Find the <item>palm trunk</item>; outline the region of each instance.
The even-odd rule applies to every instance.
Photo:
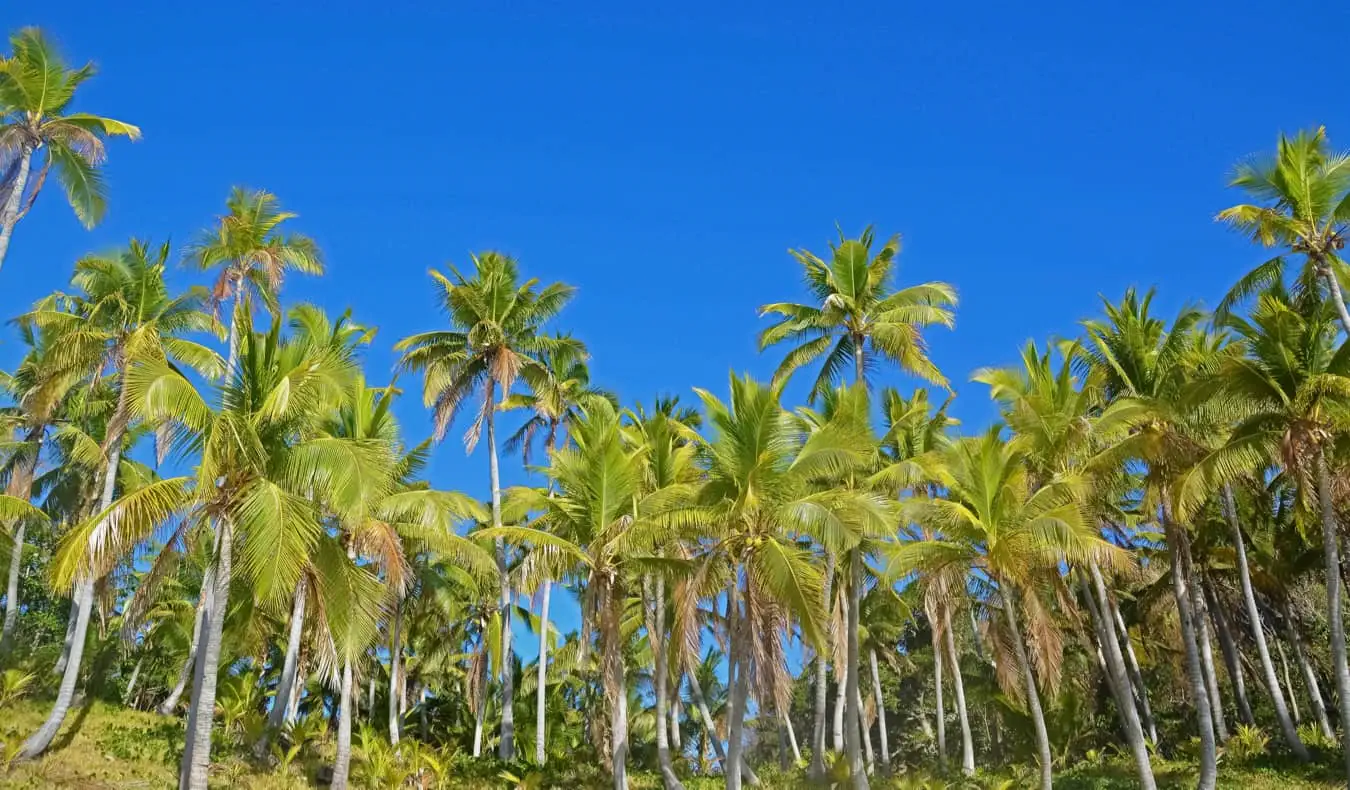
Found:
[[[390,645],[390,673],[388,723],[391,745],[397,747],[400,741],[401,727],[401,718],[399,708],[399,692],[402,681],[401,655],[402,651],[402,611],[401,602],[396,602]]]
[[[1284,687],[1288,692],[1293,721],[1298,725],[1302,724],[1301,712],[1299,707],[1297,691],[1292,681],[1284,649],[1281,643],[1277,641],[1276,648],[1284,680]]]
[[[29,142],[21,145],[18,165],[9,194],[0,212],[0,266],[4,263],[14,227],[19,218],[21,204],[29,176],[34,148]]]
[[[627,770],[628,736],[627,688],[626,684],[624,662],[620,659],[612,662],[613,682],[618,690],[617,698],[612,706],[611,719],[611,756],[615,790],[628,790]]]
[[[367,701],[368,699],[367,710],[367,716],[373,721],[374,715],[376,703],[376,692],[375,681],[372,676],[368,680]]]
[[[1186,658],[1187,673],[1192,700],[1195,707],[1200,743],[1200,758],[1198,790],[1214,790],[1217,778],[1217,750],[1206,682],[1202,667],[1189,586],[1186,560],[1188,556],[1187,539],[1182,529],[1173,523],[1169,505],[1164,504],[1163,511],[1164,530],[1169,553],[1171,578]]]
[[[69,662],[78,617],[79,605],[78,595],[73,595],[67,617],[67,628],[63,641],[62,650],[52,670],[54,675],[63,675]]]
[[[871,729],[866,719],[865,706],[861,694],[861,682],[860,680],[858,697],[856,703],[859,719],[859,727],[861,734],[865,760],[866,774],[870,776],[875,773],[875,754],[871,734]]]
[[[548,655],[549,617],[551,590],[551,583],[546,580],[543,584],[541,606],[539,638],[540,642],[537,664],[536,721],[535,763],[541,766],[546,763],[546,684]]]
[[[682,683],[682,678],[677,674],[674,682],[671,687],[670,724],[670,732],[671,746],[676,754],[682,754],[684,749],[681,732],[682,710],[682,704],[680,694],[680,690]]]
[[[131,702],[134,698],[135,690],[143,664],[144,657],[143,653],[137,660],[132,673],[128,681],[127,687],[123,697],[124,704],[130,707],[134,707]]]
[[[1342,617],[1339,538],[1331,491],[1331,483],[1324,449],[1319,447],[1316,452],[1317,476],[1317,492],[1320,508],[1328,605],[1327,610],[1333,674],[1337,689],[1342,736],[1343,757],[1347,768],[1347,782],[1350,787],[1350,668],[1347,664],[1346,635]],[[1345,307],[1334,277],[1329,277],[1333,285],[1339,310],[1344,314]]]
[[[499,537],[494,541],[496,558],[500,579],[500,603],[502,610],[501,644],[502,668],[502,702],[499,759],[507,761],[514,759],[514,670],[512,656],[512,596],[510,579],[508,573],[505,541]],[[495,425],[495,414],[498,404],[496,394],[495,382],[490,379],[488,385],[489,406],[486,415],[490,473],[492,518],[494,528],[502,527],[500,477]]]
[[[743,758],[743,738],[744,694],[748,680],[746,668],[743,664],[744,639],[740,633],[740,606],[738,600],[740,590],[739,567],[728,589],[727,610],[727,623],[729,642],[728,684],[729,690],[728,713],[728,735],[727,758],[724,768],[726,790],[741,790],[743,777],[740,768]]]
[[[93,608],[96,578],[85,578],[77,581],[73,604],[74,629],[70,634],[69,651],[53,708],[44,724],[26,740],[17,755],[19,759],[30,759],[43,753],[50,745],[60,728],[72,702],[79,676],[89,623]],[[102,515],[111,507],[115,492],[130,394],[125,386],[120,386],[117,406],[109,422],[107,459],[98,511]],[[125,370],[126,363],[124,356],[119,353],[119,369]]]
[[[12,526],[12,546],[7,578],[3,626],[0,630],[0,657],[6,656],[12,648],[21,603],[19,585],[23,563],[23,552],[27,521],[20,519]],[[28,431],[24,442],[34,444],[31,457],[24,460],[12,474],[7,489],[7,494],[27,501],[32,495],[32,483],[41,451],[45,426],[39,425]]]
[[[1004,612],[1008,622],[1014,649],[1024,681],[1029,713],[1032,719],[1036,737],[1040,770],[1040,790],[1052,790],[1052,754],[1045,720],[1034,675],[1018,620],[1011,587],[1000,579],[1000,590],[1002,595]]]
[[[835,753],[842,754],[845,750],[844,724],[845,722],[847,682],[849,671],[846,660],[843,665],[837,668],[836,687],[832,726],[833,748]],[[847,621],[848,602],[843,600],[841,607]]]
[[[950,611],[944,611],[945,639],[948,658],[952,671],[952,682],[955,694],[956,707],[962,736],[962,772],[968,776],[973,775],[975,769],[973,741],[966,702],[963,677],[950,619]]]
[[[1142,725],[1146,731],[1150,741],[1156,746],[1158,742],[1157,730],[1148,697],[1148,693],[1129,633],[1128,628],[1114,599],[1108,593],[1107,604],[1114,622],[1117,635],[1124,645],[1124,654]]]
[[[1337,277],[1323,257],[1318,255],[1316,265],[1318,270],[1328,285],[1332,298],[1335,307],[1343,329],[1350,337],[1350,313],[1347,308]],[[1350,752],[1348,752],[1346,760],[1350,764]],[[1346,738],[1350,741],[1350,733]]]
[[[797,738],[795,733],[795,729],[790,716],[786,711],[782,715],[783,726],[786,732],[793,758],[793,764],[800,766],[802,762],[802,758]]]
[[[265,756],[270,732],[279,732],[290,720],[291,704],[298,666],[298,661],[306,604],[306,580],[302,577],[297,586],[293,600],[293,607],[288,629],[288,636],[281,674],[268,718],[268,729],[255,745],[254,754],[260,758]]]
[[[716,758],[722,765],[725,772],[727,764],[727,756],[721,741],[716,735],[715,723],[708,707],[696,672],[689,672],[687,676],[692,700],[698,712],[702,724],[705,739],[711,742],[712,749]],[[700,750],[700,755],[704,754],[708,751],[704,748]]]
[[[1236,701],[1239,716],[1243,724],[1250,726],[1256,726],[1247,694],[1244,674],[1239,650],[1234,641],[1227,617],[1212,585],[1205,580],[1202,587],[1218,639],[1224,663]]]
[[[211,736],[224,621],[228,605],[229,588],[232,571],[232,526],[228,520],[219,521],[216,569],[214,577],[215,591],[204,619],[204,638],[202,647],[199,651],[193,686],[194,692],[189,712],[187,734],[188,742],[184,753],[180,779],[180,790],[207,790],[210,761]]]
[[[475,726],[472,755],[476,758],[481,757],[486,707],[485,700],[480,699],[477,710],[475,712]]]
[[[1143,790],[1156,790],[1157,785],[1153,774],[1150,757],[1135,705],[1131,684],[1119,646],[1114,634],[1114,628],[1106,612],[1108,596],[1104,580],[1095,561],[1089,561],[1088,566],[1093,588],[1085,590],[1091,616],[1097,628],[1098,641],[1102,645],[1104,662],[1111,678],[1116,697],[1116,705],[1121,718],[1126,739],[1134,759]]]
[[[1293,649],[1296,663],[1299,665],[1319,729],[1329,739],[1336,737],[1331,726],[1316,674],[1306,654],[1293,612],[1286,598],[1281,603],[1288,636],[1288,640]]]
[[[330,786],[331,790],[346,790],[348,784],[351,754],[352,708],[352,691],[353,679],[350,661],[345,661],[343,666],[340,693],[338,702],[339,712],[339,719],[336,752],[332,780]]]
[[[1233,543],[1239,585],[1247,615],[1252,627],[1252,631],[1266,686],[1269,691],[1279,726],[1286,742],[1302,762],[1309,760],[1309,753],[1299,737],[1281,688],[1270,653],[1252,583],[1243,533],[1237,518],[1236,504],[1230,486],[1225,486],[1223,492],[1224,515],[1228,521]]]
[[[157,709],[158,714],[167,716],[174,712],[192,676],[200,641],[204,617],[214,596],[214,577],[213,568],[209,567],[204,575],[194,618],[194,624],[187,655],[180,669],[179,676],[174,687]]]
[[[846,689],[844,735],[846,757],[850,767],[851,783],[854,790],[869,790],[869,783],[860,747],[862,718],[859,676],[860,657],[859,640],[859,621],[862,581],[862,563],[861,550],[856,548],[850,552],[849,584],[847,591],[849,602],[846,620]]]
[[[652,682],[655,689],[655,731],[659,769],[666,790],[683,790],[683,786],[676,775],[672,763],[667,729],[668,721],[668,676],[663,624],[665,608],[664,595],[664,580],[658,578],[655,584],[655,595],[650,608],[644,603],[649,644],[654,656],[654,674]]]
[[[1190,584],[1193,612],[1197,625],[1202,668],[1204,672],[1206,689],[1209,696],[1212,716],[1216,735],[1220,743],[1226,742],[1229,737],[1223,703],[1213,659],[1212,641],[1208,624],[1209,619],[1202,589],[1202,583],[1193,575]]]
[[[812,778],[821,778],[825,772],[824,754],[826,747],[826,729],[828,690],[828,668],[831,657],[829,628],[825,630],[823,644],[816,648],[814,699],[814,716],[811,745],[812,759],[809,773]],[[827,551],[828,555],[823,588],[823,598],[824,610],[828,613],[831,607],[831,590],[835,569],[836,559],[833,551]]]
[[[868,655],[873,687],[872,691],[877,712],[880,750],[882,759],[882,771],[884,775],[889,773],[891,758],[889,748],[887,718],[883,698],[877,658],[874,649],[869,649]]]
[[[946,773],[947,768],[947,760],[943,679],[943,667],[942,652],[940,645],[939,626],[931,610],[929,614],[931,641],[933,650],[934,664],[935,712],[937,754],[940,772]]]

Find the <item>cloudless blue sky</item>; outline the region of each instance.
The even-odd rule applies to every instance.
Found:
[[[983,388],[965,382],[976,367],[1013,362],[1023,341],[1067,333],[1130,285],[1159,286],[1158,304],[1170,312],[1189,300],[1213,303],[1262,253],[1213,223],[1214,212],[1237,200],[1223,185],[1237,159],[1273,149],[1276,133],[1325,123],[1335,145],[1350,147],[1344,42],[1350,4],[1229,2],[1222,7],[1154,2],[1061,4],[814,2],[558,3],[305,2],[204,4],[148,0],[121,4],[45,3],[3,13],[5,28],[40,24],[72,61],[95,60],[101,73],[81,89],[77,108],[139,124],[145,139],[110,145],[110,210],[104,224],[86,233],[50,184],[32,214],[20,224],[0,279],[0,309],[9,316],[65,282],[75,257],[138,237],[182,243],[220,212],[232,184],[267,188],[301,216],[292,228],[316,237],[328,258],[328,276],[287,281],[286,301],[309,300],[381,328],[367,368],[376,383],[392,369],[392,342],[440,324],[426,270],[493,247],[518,256],[527,275],[576,284],[580,293],[559,324],[590,343],[595,379],[628,401],[702,386],[722,394],[731,369],[769,375],[777,359],[756,354],[757,305],[804,296],[789,246],[824,251],[838,221],[850,235],[875,222],[879,235],[904,234],[899,281],[947,280],[961,291],[957,329],[931,333],[932,354],[959,391],[955,414],[976,426],[992,416]],[[485,459],[466,458],[456,436],[436,450],[433,483],[487,496]],[[400,413],[411,437],[428,433],[430,421],[412,392]],[[5,331],[0,365],[17,358],[11,331]]]

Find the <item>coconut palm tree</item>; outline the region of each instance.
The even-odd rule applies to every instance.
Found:
[[[1227,441],[1201,461],[1178,493],[1181,507],[1193,506],[1199,492],[1278,466],[1296,481],[1302,506],[1320,522],[1322,532],[1330,650],[1342,721],[1350,721],[1350,668],[1347,663],[1342,607],[1340,539],[1334,506],[1327,448],[1350,427],[1350,347],[1336,345],[1335,307],[1324,302],[1300,302],[1277,283],[1262,293],[1249,318],[1229,317],[1225,324],[1235,333],[1244,355],[1226,357],[1208,382],[1214,393],[1212,402],[1235,424]],[[1345,730],[1347,774],[1350,778],[1350,729]]]
[[[540,288],[536,280],[521,280],[516,260],[499,253],[488,252],[472,256],[474,271],[467,277],[452,266],[448,275],[432,270],[431,275],[439,289],[438,302],[450,317],[452,329],[415,334],[400,341],[394,348],[402,353],[400,367],[424,373],[424,401],[433,408],[436,440],[442,439],[468,396],[481,391],[480,411],[465,436],[466,450],[473,451],[485,428],[487,432],[493,527],[501,528],[501,497],[495,415],[525,369],[538,365],[537,356],[547,353],[561,354],[570,347],[578,358],[576,341],[563,337],[548,337],[541,332],[544,324],[557,315],[570,299],[574,289],[559,282]],[[504,761],[514,757],[514,682],[511,671],[504,671],[502,691],[502,726],[499,755]],[[513,599],[507,567],[507,553],[504,541],[498,537],[496,549],[500,577],[502,610],[509,612]],[[512,654],[510,623],[501,630],[501,654],[508,659]]]
[[[69,111],[78,88],[96,72],[93,63],[71,69],[39,28],[25,27],[10,36],[11,56],[0,60],[0,161],[3,171],[0,182],[0,265],[4,262],[15,225],[28,213],[45,183],[47,176],[53,171],[78,219],[88,228],[100,222],[106,211],[106,187],[99,168],[106,159],[105,138],[120,135],[135,140],[141,136],[138,127],[103,116]]]
[[[97,512],[108,514],[117,487],[127,429],[138,416],[132,408],[134,393],[127,380],[141,366],[188,368],[210,377],[221,374],[222,362],[212,350],[182,336],[187,333],[214,330],[217,325],[205,310],[206,294],[195,288],[175,297],[163,279],[169,250],[167,243],[156,250],[134,239],[125,250],[105,256],[89,256],[76,263],[73,294],[58,293],[43,300],[19,319],[23,323],[57,335],[54,364],[65,370],[85,369],[94,377],[111,374],[118,378],[117,404],[107,422],[99,453],[103,459]],[[27,739],[20,753],[25,759],[37,756],[47,749],[60,727],[74,695],[97,581],[111,568],[85,569],[69,578],[75,586],[70,652],[51,714],[39,730]],[[81,533],[87,541],[94,524],[112,529],[96,519]],[[81,547],[96,551],[97,546],[87,542]]]
[[[797,369],[825,357],[811,391],[812,399],[821,395],[852,363],[857,381],[862,381],[874,357],[896,364],[901,370],[945,387],[946,380],[929,358],[921,330],[932,325],[954,326],[955,290],[946,283],[930,282],[893,291],[892,280],[900,245],[899,235],[893,236],[873,256],[874,230],[869,225],[857,239],[847,239],[841,231],[838,244],[832,244],[829,263],[807,250],[789,251],[800,264],[813,300],[811,304],[775,303],[762,306],[759,314],[781,316],[776,323],[759,333],[760,350],[783,343],[793,344],[774,375],[775,381],[791,376]]]
[[[1084,563],[1093,560],[1106,564],[1123,561],[1120,551],[1103,540],[1079,506],[1085,488],[1082,479],[1066,476],[1033,482],[1026,452],[1002,437],[997,426],[980,437],[961,440],[928,465],[933,480],[944,490],[944,496],[914,500],[910,507],[913,520],[934,530],[940,538],[904,543],[892,551],[890,572],[900,575],[912,570],[935,574],[955,567],[989,582],[1009,630],[1023,692],[1035,731],[1043,790],[1052,786],[1052,754],[1037,683],[1020,623],[1031,600],[1042,595],[1048,579],[1058,579],[1057,567],[1061,562]]]
[[[1257,202],[1235,205],[1218,213],[1217,219],[1247,234],[1264,247],[1279,247],[1282,252],[1242,277],[1220,304],[1220,315],[1230,312],[1233,305],[1284,279],[1285,255],[1300,255],[1303,259],[1293,296],[1298,300],[1329,301],[1336,311],[1343,329],[1350,335],[1350,316],[1341,287],[1348,273],[1340,255],[1350,233],[1350,154],[1330,152],[1324,127],[1311,132],[1302,131],[1291,137],[1280,134],[1274,158],[1239,164],[1230,183]]]

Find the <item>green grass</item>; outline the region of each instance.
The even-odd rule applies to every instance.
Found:
[[[79,788],[83,790],[124,790],[174,787],[183,737],[182,721],[95,702],[87,708],[75,709],[51,753],[36,761],[15,765],[0,774],[0,788]],[[332,742],[322,742],[309,754],[296,760],[287,775],[246,760],[244,749],[227,744],[216,748],[212,787],[252,790],[283,790],[313,787],[317,771],[332,759]],[[1225,790],[1327,790],[1344,787],[1336,760],[1328,755],[1313,766],[1301,766],[1266,757],[1242,766],[1230,761],[1221,764],[1219,787]],[[1131,790],[1136,787],[1132,764],[1117,759],[1100,765],[1078,767],[1057,772],[1055,787],[1059,790]],[[1010,774],[982,777],[971,783],[957,778],[905,776],[871,782],[875,790],[966,790],[1027,787],[1035,775],[1026,769],[1014,780]],[[4,742],[3,756],[41,723],[47,707],[38,703],[21,703],[9,706],[0,718],[0,742]],[[449,776],[438,786],[452,790],[504,789],[516,786],[498,777],[499,770],[484,763],[474,763],[471,777]],[[560,768],[551,785],[571,790],[610,787],[592,766],[574,765]],[[1194,766],[1169,761],[1156,766],[1160,787],[1174,789],[1194,787]],[[768,767],[762,771],[765,788],[807,787],[799,772],[781,776]],[[661,785],[657,775],[638,771],[632,775],[631,790],[657,790]],[[713,790],[722,786],[718,777],[694,778],[685,781],[687,790]],[[364,787],[354,764],[354,787]],[[527,775],[530,770],[517,768],[516,774]],[[454,758],[464,767],[464,757]]]

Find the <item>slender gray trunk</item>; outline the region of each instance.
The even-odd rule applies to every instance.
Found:
[[[1158,741],[1156,726],[1149,702],[1147,689],[1133,646],[1129,631],[1118,606],[1113,598],[1108,593],[1107,604],[1115,624],[1116,634],[1123,643],[1127,667],[1142,723],[1150,741],[1156,745]]]
[[[1116,697],[1116,705],[1122,721],[1127,743],[1135,760],[1141,786],[1145,790],[1156,790],[1157,785],[1153,774],[1150,757],[1144,738],[1143,729],[1138,717],[1131,685],[1119,644],[1115,637],[1114,628],[1106,612],[1108,596],[1103,576],[1094,561],[1089,561],[1088,566],[1093,588],[1085,590],[1091,616],[1097,628],[1098,641],[1103,646],[1103,658],[1109,674]]]
[[[655,731],[659,768],[665,790],[683,790],[683,786],[676,775],[672,763],[667,729],[668,721],[668,676],[664,632],[664,580],[658,578],[655,583],[655,596],[650,607],[644,602],[649,644],[653,653],[654,663],[653,685],[655,689]]]
[[[1203,587],[1206,601],[1218,639],[1224,663],[1236,701],[1239,716],[1243,724],[1255,727],[1255,720],[1249,703],[1239,649],[1234,640],[1227,616],[1215,590],[1206,580]]]
[[[60,728],[73,700],[79,676],[89,623],[93,608],[96,578],[84,578],[77,581],[73,604],[74,629],[70,634],[69,650],[55,702],[49,716],[40,728],[26,740],[17,755],[18,759],[31,759],[43,753],[50,745]],[[110,421],[112,433],[109,437],[107,461],[102,481],[103,485],[99,502],[99,514],[105,513],[111,506],[115,492],[125,427],[123,423],[128,409],[128,395],[126,387],[119,387],[118,405]],[[120,367],[126,369],[122,358]]]
[[[211,600],[214,596],[214,568],[209,566],[204,574],[198,602],[195,608],[194,623],[187,655],[180,669],[179,676],[174,687],[157,709],[158,714],[167,716],[174,712],[191,679],[200,642],[204,618]]]
[[[855,547],[850,553],[849,565],[848,604],[846,623],[846,686],[844,739],[846,756],[850,769],[851,785],[854,790],[869,790],[869,783],[860,747],[862,718],[859,676],[860,659],[859,636],[859,618],[863,575],[861,551]]]
[[[611,759],[614,766],[614,790],[628,790],[627,769],[628,742],[627,697],[624,661],[620,660],[612,662],[616,676],[615,682],[619,691],[611,712]]]
[[[292,612],[289,625],[287,645],[279,684],[269,716],[269,725],[277,731],[289,722],[290,702],[297,678],[299,654],[306,610],[307,580],[302,577],[299,582],[294,596]]]
[[[390,643],[390,675],[388,721],[389,733],[391,744],[396,747],[400,743],[401,725],[401,717],[399,707],[399,694],[402,684],[402,633],[402,609],[401,602],[397,602],[395,608]]]
[[[836,753],[844,753],[846,748],[844,727],[845,723],[847,682],[849,671],[846,659],[839,668],[837,674],[832,726],[833,748]],[[849,606],[848,600],[842,600],[840,604],[846,623]]]
[[[866,772],[870,777],[875,771],[875,755],[871,735],[871,729],[866,720],[864,701],[861,696],[861,688],[862,684],[860,679],[858,696],[856,703],[859,719],[859,728],[861,733],[865,759]]]
[[[549,617],[551,589],[551,583],[546,580],[543,584],[541,607],[539,639],[539,651],[537,663],[536,722],[535,763],[542,766],[546,761],[546,686],[548,654]]]
[[[1193,575],[1191,582],[1191,591],[1193,611],[1196,622],[1206,687],[1210,700],[1211,711],[1216,735],[1220,743],[1226,742],[1229,737],[1223,703],[1213,659],[1212,642],[1208,625],[1209,619],[1202,589],[1202,583]]]
[[[929,613],[931,640],[933,650],[934,666],[935,714],[937,755],[940,770],[945,773],[947,769],[946,730],[943,680],[943,669],[942,652],[939,633],[940,626],[931,610]]]
[[[499,758],[508,761],[514,759],[514,671],[512,651],[512,590],[507,565],[507,554],[504,540],[500,537],[495,540],[495,551],[500,579],[500,603],[502,610],[501,644],[502,668],[502,702]],[[493,528],[502,527],[500,478],[495,425],[495,415],[497,404],[495,382],[489,380],[488,397],[490,404],[486,415],[489,458]]]
[[[68,620],[66,632],[63,641],[62,651],[53,669],[53,675],[62,675],[68,666],[78,618],[79,604],[78,595],[72,597],[67,620]]]
[[[1192,598],[1189,586],[1189,548],[1184,530],[1172,521],[1169,505],[1164,504],[1163,517],[1170,562],[1171,578],[1186,658],[1187,674],[1192,700],[1195,707],[1200,742],[1198,790],[1214,790],[1217,779],[1217,749],[1207,686],[1201,662]]]
[[[727,621],[729,644],[728,685],[729,689],[727,758],[724,768],[725,781],[727,790],[741,790],[743,777],[740,769],[743,753],[743,736],[744,692],[748,679],[742,656],[744,640],[739,632],[740,624],[739,597],[739,567],[728,589],[727,612]]]
[[[207,790],[210,761],[211,736],[221,653],[223,625],[228,606],[229,587],[232,571],[233,525],[223,518],[218,524],[218,543],[214,576],[215,592],[203,621],[203,645],[199,651],[193,686],[194,692],[189,711],[187,733],[187,745],[183,757],[179,790]]]
[[[368,679],[368,696],[367,715],[373,721],[374,715],[376,703],[376,694],[375,679],[372,677]]]
[[[1293,720],[1296,724],[1302,725],[1301,712],[1299,708],[1297,690],[1292,682],[1284,648],[1280,642],[1276,640],[1276,649],[1280,663],[1284,680],[1284,686],[1288,691],[1290,704]]]
[[[821,777],[825,774],[826,727],[828,696],[828,669],[831,658],[831,629],[827,628],[822,636],[823,642],[816,647],[814,698],[814,717],[811,743],[812,757],[809,773],[813,778]],[[823,605],[826,612],[830,611],[833,578],[835,574],[836,557],[832,551],[828,551],[823,589]]]
[[[1322,257],[1318,256],[1316,264],[1318,269],[1328,286],[1343,329],[1350,337],[1350,313],[1347,309],[1345,301],[1336,275]],[[1346,758],[1350,764],[1350,751]],[[1350,740],[1350,734],[1347,734],[1347,740]],[[1350,733],[1350,727],[1346,731]]]
[[[682,713],[682,702],[680,694],[682,679],[677,670],[674,682],[671,688],[670,723],[670,731],[671,745],[676,754],[683,754],[683,746],[681,729]]]
[[[133,707],[132,702],[134,698],[135,690],[143,664],[144,656],[142,653],[138,658],[128,681],[127,687],[123,697],[125,705]]]
[[[35,149],[31,143],[25,143],[21,146],[18,167],[10,191],[4,204],[0,211],[0,267],[4,263],[14,227],[19,218],[20,207],[31,169],[32,156]]]
[[[798,742],[790,715],[785,712],[782,715],[783,725],[791,748],[794,764],[799,765],[803,762]]]
[[[1040,766],[1040,790],[1052,790],[1052,754],[1045,720],[1036,683],[1027,649],[1022,635],[1011,588],[1007,583],[1000,580],[1000,589],[1003,601],[1003,609],[1008,622],[1014,649],[1024,681],[1029,713],[1032,719],[1037,742],[1038,758]]]
[[[882,773],[889,773],[891,757],[889,748],[887,718],[883,698],[878,663],[875,650],[869,648],[868,655],[873,687],[872,692],[874,697],[879,727],[879,742],[882,761]]]
[[[1244,536],[1237,518],[1236,504],[1230,486],[1225,486],[1222,493],[1225,516],[1228,522],[1233,543],[1239,587],[1252,632],[1267,689],[1284,739],[1299,759],[1305,761],[1309,759],[1309,754],[1299,736],[1282,691],[1270,653],[1251,578]]]
[[[12,648],[16,629],[20,603],[19,583],[22,569],[26,522],[21,519],[13,527],[11,555],[8,568],[6,588],[6,601],[3,625],[3,629],[0,633],[0,657],[7,655]]]
[[[1347,786],[1350,786],[1350,668],[1347,664],[1346,636],[1342,617],[1339,536],[1332,498],[1330,477],[1324,449],[1317,449],[1317,492],[1320,508],[1325,568],[1325,581],[1328,598],[1327,611],[1333,674],[1337,690],[1342,736],[1343,757],[1347,770]],[[1338,308],[1345,320],[1345,306],[1334,276],[1329,278],[1334,286]]]
[[[716,758],[722,765],[725,772],[727,761],[725,749],[716,734],[715,723],[708,707],[696,672],[691,671],[687,675],[692,700],[699,715],[702,724],[706,739],[710,741]]]
[[[336,751],[332,780],[330,786],[331,790],[345,790],[348,786],[351,755],[352,709],[352,690],[353,682],[352,669],[349,661],[344,661],[338,705],[339,709],[339,718]]]
[[[1306,654],[1293,612],[1287,599],[1282,599],[1281,603],[1289,641],[1293,649],[1296,662],[1299,666],[1319,728],[1325,737],[1331,739],[1335,737],[1334,731],[1330,723],[1316,674]]]
[[[973,741],[966,702],[963,677],[951,622],[949,610],[944,610],[945,638],[947,655],[952,671],[952,680],[959,723],[962,735],[962,772],[968,776],[973,775],[975,769]]]

